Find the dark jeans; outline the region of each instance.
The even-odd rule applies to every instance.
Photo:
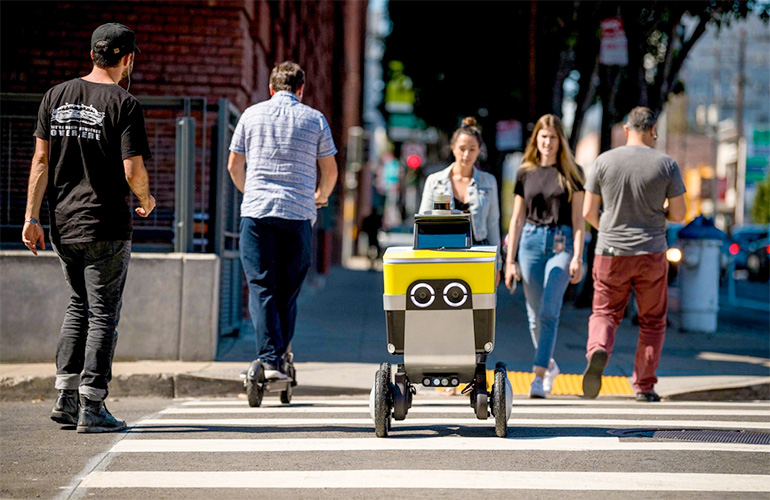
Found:
[[[249,310],[257,336],[257,355],[262,361],[278,366],[281,358],[286,352],[294,334],[297,311],[297,298],[310,265],[311,255],[311,225],[309,220],[292,220],[269,217],[256,219],[245,217],[241,220],[240,243],[240,255],[249,289]]]
[[[119,319],[123,293],[131,251],[131,242],[120,240],[55,245],[54,249],[59,256],[66,280],[70,289],[70,300],[65,313],[58,343],[56,357],[57,372],[55,388],[71,390],[79,389],[80,393],[93,400],[102,400],[106,398],[112,374],[111,368],[118,335],[116,329]]]

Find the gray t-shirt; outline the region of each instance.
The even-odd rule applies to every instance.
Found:
[[[601,154],[595,161],[588,175],[585,190],[602,197],[603,209],[600,219],[599,234],[596,251],[598,255],[608,252],[614,255],[636,255],[663,252],[667,249],[665,233],[666,221],[663,205],[665,200],[681,195],[686,192],[678,164],[670,157],[646,146],[622,146]]]

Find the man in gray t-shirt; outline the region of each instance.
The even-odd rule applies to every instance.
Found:
[[[660,401],[653,389],[657,379],[655,375],[665,335],[667,306],[666,219],[677,222],[684,220],[686,209],[684,199],[685,188],[678,165],[672,158],[653,149],[657,136],[655,115],[646,107],[637,107],[630,112],[624,128],[628,139],[626,145],[604,153],[598,157],[588,175],[583,210],[585,219],[599,231],[593,270],[594,287],[593,312],[589,320],[587,351],[588,364],[583,379],[584,395],[592,398],[597,396],[601,388],[601,375],[613,348],[615,332],[622,318],[631,290],[635,291],[639,312],[639,338],[634,367],[633,382],[638,401]]]

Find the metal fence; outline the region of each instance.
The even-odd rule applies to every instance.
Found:
[[[239,218],[242,196],[231,181],[227,169],[227,164],[229,145],[241,112],[226,99],[220,99],[219,104],[216,149],[216,155],[218,159],[217,172],[215,179],[215,190],[217,202],[215,232],[215,250],[221,260],[220,281],[220,321],[219,326],[220,336],[236,332],[240,329],[243,318],[244,287],[242,266],[239,257]]]
[[[156,209],[147,219],[134,219],[134,247],[135,251],[156,252],[180,251],[193,252],[205,252],[213,250],[208,228],[209,215],[212,204],[210,198],[211,171],[208,141],[208,106],[205,98],[187,97],[139,97],[145,113],[147,133],[153,156],[145,165],[149,173],[151,190],[157,201]],[[38,107],[43,95],[37,94],[0,94],[0,142],[2,149],[0,156],[0,249],[22,249],[21,237],[26,201],[27,180],[34,147],[33,133],[36,126]],[[45,201],[40,217],[44,227],[49,225],[47,203]]]
[[[139,252],[179,252],[216,253],[220,258],[219,335],[228,335],[239,331],[243,318],[244,291],[238,244],[239,234],[239,210],[242,197],[229,178],[227,167],[230,140],[240,115],[239,110],[225,98],[210,107],[205,98],[191,97],[138,97],[145,113],[146,126],[153,157],[145,163],[150,179],[151,191],[156,198],[156,208],[147,219],[134,218],[133,250]],[[24,218],[30,164],[34,149],[34,137],[39,103],[43,96],[38,94],[6,94],[0,96],[0,249],[23,249],[21,234]],[[40,217],[48,236],[49,216],[45,201]],[[218,120],[212,126],[208,118],[213,112]]]

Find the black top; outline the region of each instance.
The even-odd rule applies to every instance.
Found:
[[[132,215],[128,204],[129,188],[124,171],[123,160],[133,156],[151,157],[141,105],[131,94],[117,85],[88,82],[78,78],[58,85],[48,91],[41,102],[34,136],[49,141],[49,171],[47,192],[51,217],[51,238],[54,243],[71,243],[130,239],[132,232]]]
[[[525,199],[527,222],[537,225],[572,225],[571,205],[568,199],[568,192],[564,186],[565,180],[555,166],[539,167],[528,170],[520,168],[517,173],[516,183],[513,194],[521,196]],[[583,191],[583,184],[578,184],[578,191]],[[582,170],[578,165],[578,169],[582,175]]]
[[[470,203],[465,203],[459,200],[458,198],[454,197],[454,202],[455,210],[458,210],[466,213],[470,213]]]

